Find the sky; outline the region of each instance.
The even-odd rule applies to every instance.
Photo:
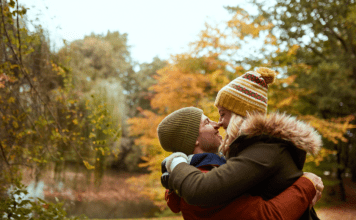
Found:
[[[128,34],[128,44],[130,47],[131,56],[133,60],[139,63],[150,63],[156,55],[162,59],[169,59],[170,54],[178,54],[188,50],[188,44],[197,39],[199,32],[204,29],[205,22],[212,23],[217,23],[223,21],[227,21],[231,16],[223,6],[239,6],[249,10],[253,10],[246,4],[244,0],[146,0],[75,0],[19,0],[20,4],[24,5],[29,9],[27,13],[29,20],[33,20],[49,31],[49,35],[54,48],[60,48],[63,44],[63,39],[70,42],[74,40],[81,39],[92,33],[99,34],[105,34],[109,31],[117,31]]]

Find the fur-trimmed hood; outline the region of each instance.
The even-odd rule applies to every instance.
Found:
[[[262,135],[266,135],[277,138],[292,142],[296,147],[314,155],[318,153],[322,145],[321,135],[310,125],[284,113],[273,113],[269,115],[259,114],[248,114],[245,120],[241,125],[240,130],[240,136],[245,136],[250,137]]]

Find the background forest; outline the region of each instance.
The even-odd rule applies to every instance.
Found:
[[[273,4],[257,0],[251,2],[258,10],[258,14],[252,15],[242,8],[234,5],[226,7],[231,16],[227,23],[215,24],[207,23],[195,42],[191,42],[189,51],[179,54],[173,54],[169,60],[153,59],[151,63],[136,63],[130,55],[129,35],[118,31],[89,35],[81,39],[66,43],[58,50],[51,49],[51,41],[46,31],[38,24],[30,31],[26,8],[21,5],[21,1],[1,0],[0,37],[0,216],[10,219],[46,219],[85,215],[90,218],[134,218],[173,215],[167,208],[164,198],[164,189],[160,183],[160,163],[169,154],[160,147],[156,131],[158,123],[170,113],[182,107],[195,106],[203,109],[206,115],[214,120],[218,120],[218,113],[213,104],[218,91],[237,76],[261,66],[272,68],[278,72],[277,80],[269,89],[269,112],[277,111],[286,112],[308,122],[322,134],[324,147],[316,157],[308,156],[304,170],[315,173],[322,177],[326,188],[318,207],[337,206],[351,200],[345,181],[351,185],[356,182],[356,140],[355,136],[356,96],[356,4],[354,0],[276,0]]]

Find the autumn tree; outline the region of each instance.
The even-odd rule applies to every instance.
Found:
[[[94,34],[84,37],[84,39],[74,41],[61,49],[58,54],[62,63],[65,63],[70,69],[74,82],[76,86],[74,90],[81,94],[86,99],[92,95],[99,99],[106,99],[101,95],[106,94],[111,96],[110,102],[115,108],[113,117],[119,119],[119,123],[121,128],[120,133],[121,137],[120,142],[115,144],[116,158],[111,160],[109,165],[115,169],[128,170],[132,171],[138,169],[137,165],[140,160],[141,152],[140,148],[134,148],[134,138],[128,136],[128,130],[127,119],[135,116],[139,113],[139,109],[150,109],[149,101],[153,93],[147,89],[157,81],[153,77],[158,69],[162,68],[166,63],[156,57],[152,63],[135,64],[131,59],[127,42],[127,34],[121,34],[117,32],[107,32],[106,35]],[[138,71],[133,70],[134,65],[139,67]],[[103,93],[98,93],[99,90],[108,90]]]
[[[27,166],[35,169],[40,170],[44,163],[51,159],[59,159],[55,154],[49,143],[54,134],[52,131],[56,131],[56,134],[61,131],[54,111],[50,103],[50,97],[47,92],[56,88],[63,82],[58,75],[57,71],[53,69],[49,51],[48,41],[39,28],[35,33],[29,33],[26,28],[25,22],[21,17],[26,13],[26,9],[19,6],[18,2],[12,1],[1,1],[0,44],[1,49],[0,82],[0,113],[1,119],[0,130],[1,142],[0,140],[1,155],[2,159],[0,163],[1,168],[0,182],[1,180],[1,193],[11,184],[18,184],[21,179],[21,174],[22,168]]]
[[[92,155],[100,152],[103,156],[108,154],[107,146],[109,141],[116,141],[118,127],[113,126],[104,103],[95,105],[88,99],[83,99],[78,92],[74,90],[75,84],[73,75],[71,70],[61,62],[57,55],[51,51],[49,40],[40,26],[33,32],[27,31],[26,22],[22,17],[26,12],[25,8],[19,6],[17,1],[1,1],[0,44],[1,52],[0,79],[0,113],[1,121],[0,128],[1,172],[0,177],[2,194],[11,185],[20,185],[22,173],[27,167],[35,170],[37,182],[41,177],[42,170],[50,163],[55,163],[55,173],[61,174],[66,160],[75,158],[89,168],[93,168],[98,157]],[[54,177],[59,181],[65,181],[65,175],[58,175]],[[95,133],[105,132],[106,137],[95,137]]]
[[[84,154],[93,159],[87,162],[87,168],[93,169],[95,174],[95,181],[99,186],[102,177],[107,166],[114,162],[121,153],[121,148],[115,138],[124,134],[125,127],[122,123],[125,113],[125,104],[126,98],[123,92],[124,90],[120,74],[126,73],[131,70],[130,56],[128,50],[126,34],[121,35],[119,32],[109,32],[105,35],[98,35],[92,34],[81,40],[77,40],[63,47],[58,53],[59,61],[69,67],[73,83],[72,94],[75,94],[79,100],[78,106],[81,108],[83,116],[87,118],[90,122],[85,122],[83,126],[86,140],[92,140],[92,142],[83,144]],[[88,149],[93,149],[96,151],[95,155],[88,155]],[[90,180],[90,171],[87,176]],[[97,106],[97,108],[92,108],[92,106]]]
[[[157,75],[157,71],[165,66],[167,62],[155,57],[151,63],[145,63],[139,64],[139,70],[133,75],[131,77],[132,82],[134,82],[134,86],[130,87],[131,92],[129,94],[125,93],[128,100],[129,100],[130,104],[125,106],[125,114],[123,115],[122,122],[123,125],[128,127],[127,120],[140,114],[140,111],[145,110],[152,110],[150,103],[151,100],[154,96],[155,92],[148,88],[157,83],[155,77]],[[142,160],[141,158],[142,154],[141,150],[141,146],[135,146],[134,141],[134,137],[130,137],[127,131],[125,130],[121,139],[121,145],[120,152],[116,160],[112,165],[112,167],[121,169],[125,169],[131,171],[138,171],[143,168],[139,168],[138,165]]]
[[[273,65],[282,67],[290,83],[283,84],[284,91],[294,91],[294,94],[284,99],[284,106],[288,105],[302,115],[310,115],[306,119],[313,117],[314,124],[329,142],[325,142],[325,149],[336,150],[337,174],[340,184],[340,188],[343,190],[342,175],[348,167],[356,174],[355,164],[350,162],[355,155],[352,155],[355,142],[353,138],[354,126],[349,123],[354,123],[355,112],[356,64],[355,60],[356,30],[355,20],[356,8],[355,1],[344,0],[340,1],[278,1],[268,7],[266,2],[253,1],[263,16],[275,26],[269,30],[269,34],[275,36],[275,41],[278,48],[265,58]],[[344,190],[341,198],[345,199]]]

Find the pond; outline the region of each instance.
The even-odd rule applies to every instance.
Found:
[[[115,218],[133,218],[154,217],[154,213],[159,210],[152,202],[147,200],[143,200],[139,202],[129,201],[122,201],[118,202],[114,201],[72,201],[68,200],[63,202],[68,216],[78,216],[84,214],[90,218],[102,218],[106,219]],[[54,202],[52,197],[47,199],[47,201]]]
[[[120,201],[112,199],[102,200],[90,200],[90,201],[74,199],[75,197],[74,193],[69,189],[63,189],[63,183],[59,182],[57,187],[62,189],[62,195],[66,195],[66,198],[57,197],[58,199],[54,196],[49,196],[43,191],[47,188],[43,181],[39,181],[36,185],[33,181],[27,187],[28,193],[29,191],[28,197],[36,197],[47,200],[46,201],[55,203],[59,199],[59,201],[64,203],[64,207],[69,217],[70,216],[78,216],[83,214],[90,218],[103,218],[107,219],[114,218],[131,218],[154,217],[155,212],[160,210],[150,201],[146,199],[142,199],[139,201],[132,201],[128,200],[124,201]]]

